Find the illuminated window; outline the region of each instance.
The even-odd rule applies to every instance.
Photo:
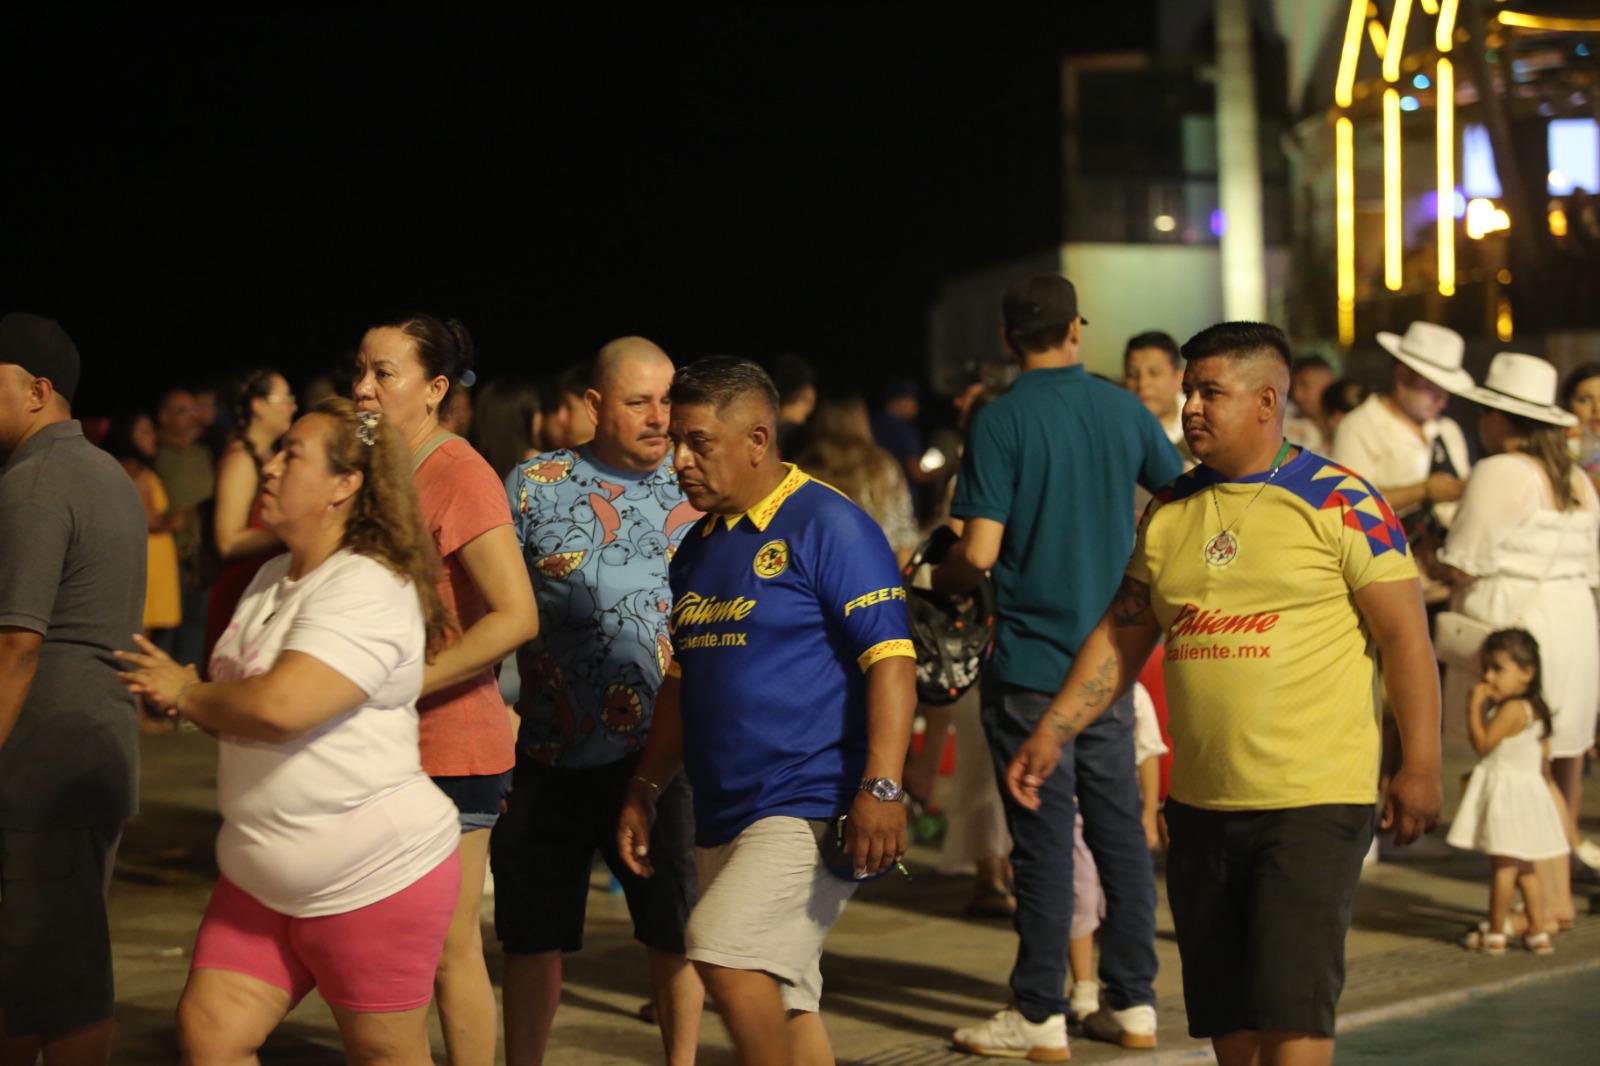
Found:
[[[1462,189],[1467,197],[1499,198],[1503,193],[1495,165],[1494,154],[1486,128],[1480,124],[1469,124],[1462,129]]]
[[[1550,170],[1548,177],[1548,192],[1553,195],[1568,195],[1580,188],[1591,193],[1600,192],[1600,125],[1592,118],[1551,120],[1548,127],[1547,147]]]

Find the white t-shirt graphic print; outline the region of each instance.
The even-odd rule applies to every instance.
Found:
[[[372,559],[342,549],[297,581],[288,578],[288,554],[266,563],[244,594],[209,663],[211,679],[225,681],[267,673],[284,650],[308,654],[342,674],[369,696],[365,703],[286,743],[258,742],[224,735],[220,740],[218,792],[224,823],[216,846],[222,874],[273,910],[299,918],[349,912],[395,894],[443,862],[457,848],[459,832],[456,808],[420,769],[417,701],[424,673],[425,635],[420,606],[411,584]]]

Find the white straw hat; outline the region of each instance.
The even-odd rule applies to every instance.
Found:
[[[1457,332],[1442,326],[1420,321],[1411,323],[1403,337],[1389,332],[1376,333],[1377,342],[1393,356],[1411,369],[1448,392],[1461,395],[1474,388],[1475,382],[1462,367],[1464,355],[1464,340]]]
[[[1473,389],[1464,395],[1477,403],[1524,417],[1558,426],[1569,427],[1577,424],[1577,417],[1557,405],[1558,372],[1552,364],[1535,356],[1519,353],[1504,352],[1494,355],[1484,385]]]

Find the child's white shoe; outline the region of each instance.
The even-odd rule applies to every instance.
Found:
[[[1071,1018],[1080,1023],[1100,1008],[1101,984],[1095,980],[1082,980],[1075,983],[1072,990],[1069,1009]]]

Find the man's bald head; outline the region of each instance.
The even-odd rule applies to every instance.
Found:
[[[591,369],[590,386],[582,396],[588,418],[594,427],[593,444],[599,459],[609,465],[634,472],[651,471],[661,464],[668,450],[669,394],[674,376],[674,364],[658,346],[641,337],[625,337],[608,343],[597,355]]]
[[[645,338],[637,336],[627,336],[613,340],[601,348],[595,358],[591,376],[592,387],[603,393],[615,387],[615,383],[625,375],[631,364],[639,363],[672,365],[669,357],[659,346]]]

